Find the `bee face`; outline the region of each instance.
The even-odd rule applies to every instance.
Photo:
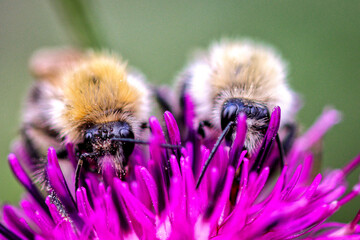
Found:
[[[134,139],[134,134],[129,124],[121,121],[111,122],[104,124],[96,125],[89,128],[84,131],[84,141],[83,145],[86,152],[96,152],[99,156],[103,156],[107,154],[114,156],[119,153],[119,149],[121,148],[125,158],[128,158],[134,149],[134,143],[128,142],[123,143],[116,140],[121,138]]]
[[[247,117],[248,130],[251,134],[252,138],[248,140],[248,142],[253,139],[262,139],[264,136],[269,124],[270,116],[267,107],[261,104],[250,101],[237,98],[228,99],[224,104],[222,108],[221,115],[221,129],[223,130],[227,127],[230,122],[236,122],[237,118],[240,113],[244,113]],[[234,129],[231,129],[225,138],[229,143],[233,138]]]
[[[268,109],[264,106],[260,104],[256,104],[255,102],[247,101],[241,99],[236,98],[230,99],[225,102],[222,108],[221,115],[221,127],[223,131],[225,128],[229,123],[231,121],[235,122],[238,115],[242,112],[246,115],[248,119],[256,121],[260,120],[264,120],[266,122],[270,121],[269,120],[269,113]]]

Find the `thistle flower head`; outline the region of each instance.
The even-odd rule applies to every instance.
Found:
[[[184,148],[167,150],[159,146],[167,141],[171,144],[177,145],[181,143],[180,132],[173,115],[167,111],[164,115],[167,135],[166,137],[159,122],[154,116],[149,121],[152,131],[149,148],[150,157],[135,153],[132,157],[132,170],[124,181],[117,179],[111,167],[104,169],[103,180],[93,173],[84,174],[81,187],[75,191],[73,181],[66,181],[57,159],[54,149],[50,148],[48,154],[47,174],[51,190],[45,198],[22,168],[15,154],[9,154],[9,163],[15,175],[28,192],[18,208],[7,204],[3,208],[3,218],[0,227],[0,237],[7,239],[211,239],[360,239],[360,211],[350,223],[326,222],[338,209],[360,193],[359,183],[346,195],[346,177],[360,162],[360,155],[343,168],[330,171],[324,175],[320,174],[314,175],[314,157],[311,153],[310,149],[340,117],[336,110],[326,110],[311,129],[296,140],[292,148],[285,158],[285,164],[277,175],[279,154],[274,143],[279,128],[280,116],[280,108],[275,108],[272,114],[269,127],[262,145],[256,155],[248,158],[243,146],[246,133],[246,116],[240,115],[237,120],[236,137],[231,147],[220,144],[198,188],[196,184],[200,171],[210,152],[195,135],[195,131],[191,127],[191,116],[188,114],[189,140],[183,143]],[[73,149],[69,144],[68,149],[70,161],[75,163]]]

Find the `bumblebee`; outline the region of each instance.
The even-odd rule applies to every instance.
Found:
[[[297,101],[298,97],[289,87],[287,81],[287,70],[286,65],[277,52],[270,47],[245,40],[223,40],[212,45],[207,51],[197,53],[187,66],[177,77],[175,89],[178,101],[173,106],[178,109],[178,119],[185,119],[180,115],[186,113],[185,96],[189,95],[194,104],[195,118],[194,127],[202,137],[219,139],[212,150],[213,154],[223,139],[230,145],[234,139],[237,116],[241,113],[247,114],[247,132],[244,147],[247,151],[249,158],[259,149],[268,127],[272,109],[276,106],[281,106],[281,129],[288,125],[293,135],[295,131],[294,122],[294,116],[298,108]],[[211,158],[211,153],[199,178],[198,185]],[[175,101],[158,94],[158,98],[165,102]],[[163,103],[164,109],[168,106]]]
[[[126,62],[116,55],[105,52],[82,52],[72,49],[51,49],[41,51],[35,54],[30,63],[30,68],[37,81],[34,84],[29,92],[24,111],[22,127],[22,140],[34,163],[32,170],[42,169],[46,163],[44,157],[49,146],[54,146],[60,156],[66,154],[65,144],[71,142],[75,144],[79,159],[76,174],[76,182],[79,176],[82,165],[92,171],[101,172],[105,164],[111,164],[117,175],[121,177],[125,175],[129,157],[132,153],[137,139],[142,139],[142,130],[150,115],[151,105],[151,92],[145,81],[145,77],[138,72],[128,67]]]

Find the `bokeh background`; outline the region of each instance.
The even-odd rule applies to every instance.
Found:
[[[325,106],[334,106],[343,113],[343,121],[328,133],[325,139],[323,169],[341,167],[360,152],[360,19],[360,1],[315,1],[311,0],[295,1],[269,1],[265,0],[249,1],[195,1],[191,0],[175,1],[160,0],[152,1],[113,1],[96,1],[90,20],[99,27],[110,48],[119,53],[133,65],[145,73],[150,81],[156,84],[171,84],[175,76],[183,67],[192,51],[199,48],[205,48],[212,42],[223,37],[241,38],[245,37],[272,44],[289,63],[289,80],[291,87],[301,94],[305,104],[297,117],[305,128],[311,125]],[[48,46],[73,45],[75,36],[64,27],[63,17],[52,1],[36,0],[1,0],[0,5],[0,166],[0,203],[16,203],[20,198],[22,189],[12,176],[7,165],[7,156],[11,142],[17,136],[22,102],[32,79],[27,68],[29,56],[37,49]],[[356,198],[353,202],[334,216],[333,220],[347,222],[353,218],[360,207],[360,198]],[[348,178],[354,184],[359,178],[359,169]]]

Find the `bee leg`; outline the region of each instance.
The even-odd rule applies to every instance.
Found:
[[[83,166],[84,161],[88,158],[93,158],[97,156],[97,154],[93,153],[84,153],[80,155],[77,165],[75,173],[75,192],[80,186],[80,180],[81,170]]]
[[[199,124],[198,129],[197,131],[199,135],[203,138],[205,138],[205,127],[212,127],[212,124],[208,121],[204,120],[206,121],[201,121]]]
[[[167,93],[164,90],[158,87],[153,89],[153,92],[156,98],[156,100],[160,107],[162,111],[163,112],[167,111],[174,112],[171,110],[173,110],[172,108],[169,100],[165,93]]]
[[[294,142],[296,135],[297,131],[297,127],[296,124],[292,123],[288,123],[290,124],[287,124],[283,127],[287,130],[287,134],[284,139],[283,144],[284,154],[286,155],[288,153],[292,146]]]
[[[280,140],[279,135],[280,134],[276,134],[276,135],[275,139],[278,147],[279,152],[279,156],[280,166],[282,170],[285,164],[284,159],[284,151],[283,146]]]
[[[40,159],[40,154],[39,152],[34,145],[33,141],[31,139],[27,133],[26,130],[26,128],[22,128],[21,130],[21,134],[23,138],[24,142],[25,148],[31,159],[35,160]]]
[[[80,187],[79,184],[80,179],[80,175],[83,164],[83,159],[80,158],[78,161],[75,173],[75,191]]]

